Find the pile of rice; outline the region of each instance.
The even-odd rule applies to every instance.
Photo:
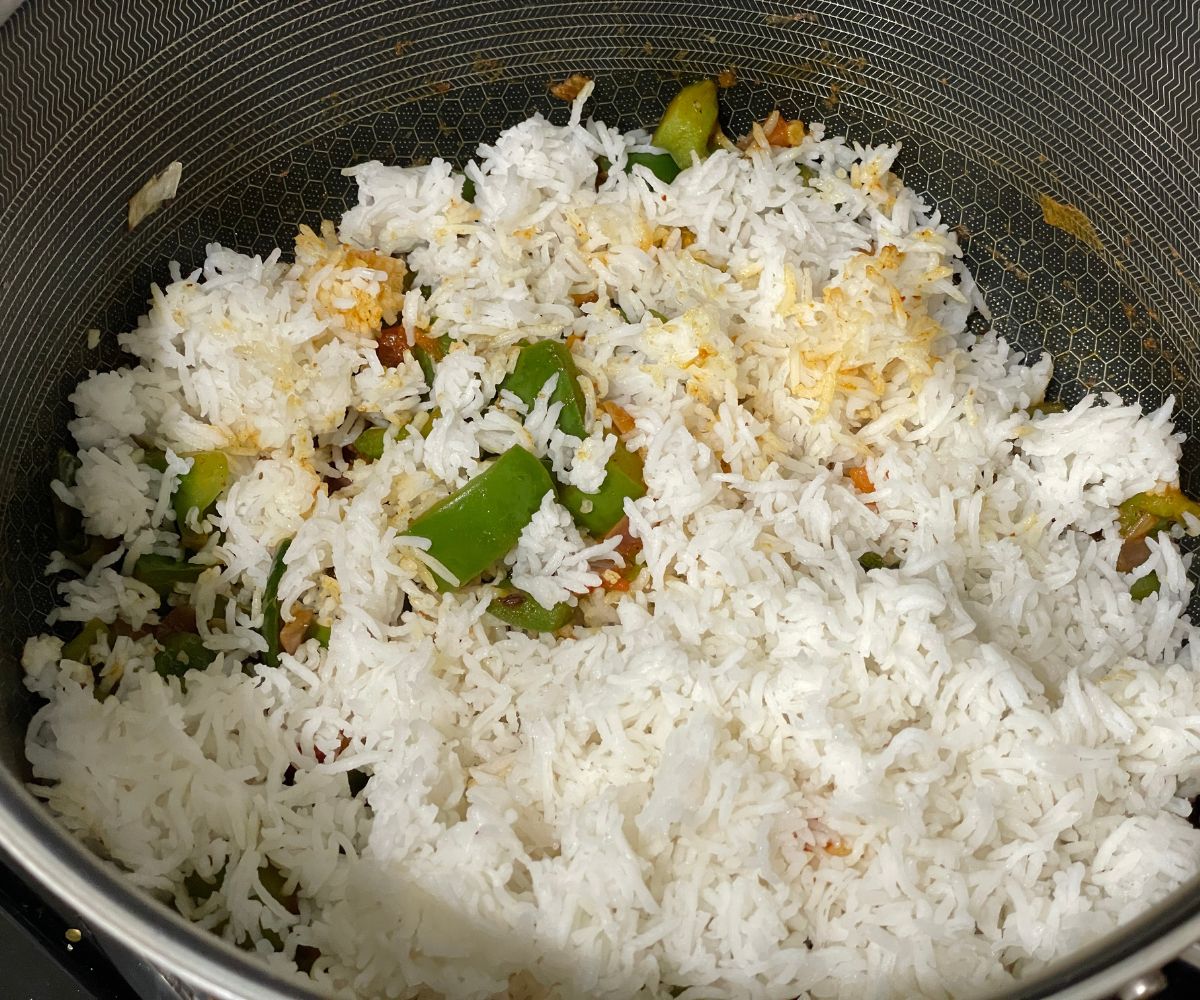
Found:
[[[1177,478],[1180,443],[1165,408],[1149,415],[1106,395],[1057,413],[1039,410],[1052,364],[1027,361],[1000,337],[964,333],[978,298],[952,233],[890,170],[897,147],[859,148],[812,125],[799,147],[718,151],[668,184],[623,163],[649,136],[580,120],[585,91],[562,128],[536,116],[505,132],[465,170],[478,192],[469,204],[450,165],[351,167],[360,197],[336,230],[300,233],[293,263],[210,246],[203,269],[154,291],[147,316],[119,340],[137,366],[90,376],[73,394],[81,471],[58,495],[81,511],[88,531],[122,543],[82,578],[67,579],[51,622],[155,623],[159,598],[125,574],[143,552],[179,553],[168,499],[193,450],[225,449],[236,477],[213,513],[206,572],[191,590],[205,643],[223,653],[209,669],[166,679],[155,672],[153,637],[99,639],[90,666],[63,659],[60,639],[38,635],[24,650],[28,686],[46,700],[27,733],[36,790],[66,827],[192,919],[287,969],[301,947],[316,981],[347,996],[741,997],[962,995],[1010,981],[1124,922],[1200,869],[1200,834],[1186,820],[1200,776],[1200,694],[1185,560],[1166,534],[1148,543],[1162,589],[1139,604],[1117,570],[1116,503]],[[486,615],[491,585],[439,595],[410,520],[516,443],[552,460],[558,478],[594,489],[617,438],[603,400],[636,419],[624,442],[644,455],[648,496],[626,506],[645,564],[628,594],[593,591],[611,547],[582,536],[550,495],[506,562],[512,578],[542,601],[578,600],[585,623],[562,635],[526,635]],[[496,391],[523,341],[569,337],[589,397],[589,438],[563,436],[543,395],[531,409]],[[262,593],[275,546],[294,535],[280,591],[286,618],[301,605],[334,620],[328,651],[310,640],[272,669],[261,664]],[[376,358],[374,334],[394,320],[455,342],[428,388],[415,360],[388,370]],[[420,421],[430,430],[390,443],[379,462],[351,464],[342,449],[369,423]],[[259,881],[269,863],[298,891],[292,914]],[[140,463],[143,447],[167,449],[166,473]],[[220,885],[202,900],[183,885],[191,875]],[[895,560],[894,568],[862,569],[865,551]],[[864,494],[846,474],[861,465],[875,490]],[[352,796],[349,771],[371,776]],[[613,165],[597,188],[597,158]]]

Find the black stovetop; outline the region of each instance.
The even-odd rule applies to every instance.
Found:
[[[0,859],[0,1000],[142,1000],[109,960],[93,938],[85,932],[76,943],[67,934],[80,923],[35,891],[28,882]],[[1174,963],[1166,969],[1171,986],[1166,992],[1159,994],[1160,1000],[1193,1000],[1200,995],[1200,974],[1183,963]]]

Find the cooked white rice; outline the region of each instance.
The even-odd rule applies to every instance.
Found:
[[[1165,536],[1150,551],[1162,590],[1137,604],[1117,561],[1116,503],[1176,478],[1180,447],[1166,408],[1149,415],[1108,395],[1061,412],[1038,412],[1051,362],[1028,363],[998,336],[964,333],[978,298],[951,231],[890,172],[896,147],[861,148],[813,127],[799,148],[717,152],[666,186],[623,157],[649,137],[578,120],[559,128],[536,116],[479,149],[472,206],[450,166],[354,166],[360,201],[333,231],[298,238],[295,264],[210,246],[203,269],[154,291],[148,315],[120,340],[138,365],[85,379],[73,395],[82,466],[75,487],[56,487],[92,531],[123,543],[81,580],[64,583],[52,621],[155,623],[158,597],[122,574],[145,552],[178,553],[168,499],[193,450],[225,449],[237,476],[216,510],[207,570],[191,593],[205,641],[224,655],[181,681],[155,674],[153,637],[102,639],[93,652],[112,697],[97,699],[92,668],[61,658],[60,639],[31,638],[24,657],[29,688],[46,699],[27,734],[37,791],[67,827],[197,922],[289,969],[298,946],[318,950],[311,977],[345,996],[765,997],[962,996],[1012,980],[1124,922],[1200,868],[1200,833],[1186,821],[1200,768],[1200,699],[1185,560]],[[560,637],[510,631],[485,613],[492,587],[436,594],[423,540],[405,535],[410,520],[515,442],[550,458],[560,479],[596,484],[617,435],[597,401],[615,401],[637,420],[625,443],[644,452],[648,496],[626,507],[646,563],[630,594],[586,593],[605,558],[549,497],[507,561],[513,578],[543,601],[578,599],[587,623]],[[528,412],[511,396],[489,405],[522,340],[568,335],[587,379],[591,436],[566,439],[542,399]],[[262,591],[275,545],[293,535],[281,597],[335,619],[328,652],[310,640],[273,670],[259,664]],[[455,341],[428,394],[417,363],[382,368],[372,336],[391,317]],[[368,423],[411,421],[436,409],[429,433],[390,443],[380,461],[347,466],[339,451]],[[268,861],[298,887],[299,915],[290,914],[258,881]],[[865,572],[856,560],[866,551],[894,555],[899,566]],[[221,884],[199,903],[182,884],[193,873]],[[168,450],[166,474],[139,463],[141,447]],[[862,464],[876,490],[864,496],[845,473]],[[371,774],[364,793],[350,797],[349,770]],[[615,165],[597,190],[597,156]],[[322,478],[351,480],[332,496]]]

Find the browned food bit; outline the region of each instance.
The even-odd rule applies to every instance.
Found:
[[[736,67],[730,66],[719,73],[716,77],[717,86],[722,89],[728,89],[736,85],[737,81]]]
[[[1127,538],[1123,543],[1119,551],[1116,566],[1117,572],[1129,572],[1141,566],[1150,557],[1150,550],[1144,534],[1139,536]]]
[[[190,605],[184,604],[173,607],[154,629],[153,633],[156,639],[161,639],[171,634],[184,633],[193,633],[197,632],[195,608]]]
[[[619,435],[624,436],[634,430],[636,425],[633,417],[620,405],[610,401],[600,403],[600,408],[611,418],[613,427]]]
[[[549,93],[556,98],[569,102],[574,101],[586,85],[591,82],[591,78],[581,74],[573,73],[562,81],[549,85]]]
[[[293,656],[306,637],[310,625],[314,617],[314,612],[306,608],[298,608],[291,619],[282,626],[279,635],[280,649]]]

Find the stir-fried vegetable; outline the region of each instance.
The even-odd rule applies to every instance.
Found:
[[[670,183],[680,172],[680,168],[669,153],[661,153],[639,152],[627,152],[625,166],[625,173],[631,172],[633,167],[637,165],[645,166],[657,177],[666,183]],[[603,173],[607,173],[611,168],[612,164],[607,158],[601,157],[598,161],[598,168]]]
[[[553,489],[553,483],[542,462],[520,446],[514,446],[458,491],[434,505],[411,524],[408,534],[429,539],[428,553],[457,578],[457,584],[437,575],[439,589],[446,590],[467,584],[515,546],[522,531],[538,509],[545,494]]]
[[[108,632],[108,625],[97,617],[86,622],[76,636],[65,644],[62,649],[62,658],[81,663],[86,662],[86,658],[91,647],[98,641],[100,637]]]
[[[193,454],[191,468],[181,476],[173,498],[173,504],[182,540],[187,548],[201,548],[207,536],[190,528],[187,523],[189,512],[197,510],[197,517],[202,518],[206,515],[225,488],[229,477],[229,466],[227,456],[221,451],[207,451]]]
[[[207,668],[215,659],[217,654],[205,646],[201,638],[196,634],[184,632],[176,632],[163,637],[159,641],[164,648],[155,655],[155,671],[164,677],[174,676],[181,677],[189,670]]]
[[[368,462],[376,461],[382,458],[388,434],[394,430],[390,427],[370,427],[360,433],[353,442],[353,447],[358,457]],[[398,436],[403,438],[407,433],[407,428],[401,428]]]
[[[1156,572],[1152,571],[1133,582],[1130,588],[1130,594],[1133,600],[1139,602],[1158,592],[1160,587],[1160,582]]]
[[[652,137],[652,144],[668,152],[681,170],[691,166],[693,151],[701,160],[707,155],[709,141],[717,125],[717,89],[714,81],[706,79],[684,87],[668,105]]]
[[[564,486],[559,493],[559,500],[580,526],[596,537],[605,536],[624,516],[624,502],[626,498],[637,499],[646,494],[641,457],[619,444],[605,467],[605,478],[598,492],[591,494],[585,493],[573,486]]]
[[[1121,535],[1126,538],[1151,534],[1168,526],[1172,522],[1182,522],[1186,513],[1200,518],[1200,504],[1184,495],[1178,487],[1172,486],[1157,492],[1145,492],[1136,494],[1119,505],[1118,518]]]
[[[204,570],[204,566],[163,555],[148,553],[138,558],[132,574],[135,579],[150,586],[161,596],[165,596],[172,592],[177,584],[195,582]]]
[[[328,648],[331,636],[331,625],[313,621],[309,627],[308,633],[308,637],[316,639],[321,648]]]
[[[1161,491],[1137,493],[1118,506],[1118,527],[1124,540],[1117,559],[1116,568],[1121,572],[1128,572],[1142,565],[1151,553],[1145,538],[1169,527],[1173,523],[1182,523],[1186,513],[1200,518],[1200,505],[1183,494],[1178,487],[1169,487]]]
[[[586,435],[586,409],[584,397],[578,381],[578,371],[568,347],[560,341],[544,340],[522,347],[514,371],[504,379],[500,388],[514,393],[528,408],[532,406],[546,382],[557,374],[558,378],[549,401],[563,404],[557,419],[557,427],[565,433],[583,439]]]
[[[278,588],[286,568],[285,557],[291,543],[291,538],[281,541],[276,550],[266,584],[262,605],[262,634],[267,644],[264,660],[268,666],[275,667],[279,665],[281,617]]]
[[[403,324],[382,327],[377,338],[376,354],[382,365],[390,368],[399,366],[410,353],[418,361],[427,385],[432,386],[437,361],[441,360],[450,349],[452,342],[448,334],[437,338],[431,338],[421,330],[415,331],[414,340],[410,346]]]
[[[533,632],[554,632],[568,625],[575,618],[576,609],[566,602],[557,603],[550,608],[543,607],[524,591],[511,587],[505,587],[499,596],[488,605],[488,613],[508,625]]]

